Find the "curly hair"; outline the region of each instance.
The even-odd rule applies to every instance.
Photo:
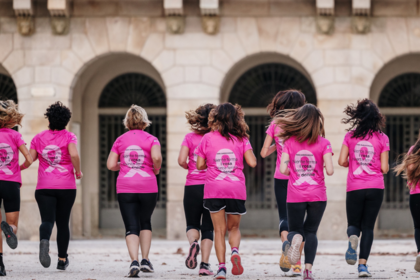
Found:
[[[18,106],[19,105],[15,104],[13,100],[8,100],[6,101],[0,101],[0,128],[12,128],[18,125],[21,126],[21,122],[24,115],[18,111]]]
[[[267,107],[267,111],[272,119],[273,119],[280,110],[289,109],[296,109],[303,106],[306,102],[306,98],[304,94],[300,91],[295,89],[291,89],[287,90],[281,91],[276,94],[272,100],[272,101]]]
[[[141,107],[133,104],[127,112],[126,115],[125,119],[123,121],[124,126],[128,129],[130,130],[134,130],[138,129],[143,130],[151,124],[151,121],[149,121],[147,113],[144,108]]]
[[[346,131],[350,131],[354,130],[351,137],[354,138],[359,138],[364,139],[367,135],[370,139],[374,132],[381,132],[381,129],[385,127],[386,121],[385,117],[380,113],[379,109],[376,104],[369,99],[365,98],[367,99],[358,100],[357,105],[351,104],[345,108],[344,112],[348,117],[342,119],[342,123],[346,124],[350,124],[350,128]]]
[[[394,167],[394,170],[397,174],[397,176],[401,174],[403,175],[403,178],[407,179],[407,185],[409,189],[414,189],[420,182],[420,132],[419,137],[412,149],[408,153],[404,155],[401,163]]]
[[[245,115],[240,105],[233,105],[227,102],[219,105],[212,110],[208,118],[209,120],[209,126],[212,131],[219,131],[220,134],[228,140],[233,140],[232,135],[239,139],[249,138],[248,132],[249,128],[245,121],[244,117]]]
[[[186,112],[185,115],[187,119],[187,121],[190,125],[193,132],[203,135],[209,132],[211,129],[208,125],[208,118],[211,111],[213,108],[217,107],[213,104],[207,103],[209,104],[201,105],[195,110],[191,110]]]
[[[297,141],[301,143],[307,140],[309,144],[317,143],[316,142],[319,136],[325,137],[324,118],[320,110],[315,106],[311,104],[307,104],[297,109],[292,109],[280,111],[274,119],[275,123],[281,126],[282,130],[277,136],[281,138],[285,141],[291,137],[295,136]]]
[[[49,122],[49,129],[54,131],[55,130],[61,130],[65,129],[69,122],[72,115],[72,114],[69,108],[59,101],[48,107],[45,114],[44,113],[45,118],[47,118]]]

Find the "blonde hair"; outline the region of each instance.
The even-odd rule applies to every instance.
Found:
[[[19,105],[15,104],[13,100],[8,100],[6,101],[0,101],[0,128],[12,128],[18,125],[21,126],[21,122],[24,115],[18,111],[18,106]]]
[[[133,104],[127,112],[126,115],[125,119],[123,121],[124,126],[128,129],[131,130],[138,129],[143,130],[149,126],[150,126],[151,122],[148,118],[146,111],[141,107]]]
[[[419,184],[420,180],[420,133],[418,139],[413,147],[407,154],[403,155],[402,161],[393,169],[398,175],[402,174],[403,178],[407,180],[407,187],[411,190],[415,189],[418,184]]]

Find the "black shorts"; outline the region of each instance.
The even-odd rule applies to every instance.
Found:
[[[204,208],[210,211],[210,213],[216,213],[224,209],[226,214],[237,215],[246,215],[245,200],[233,199],[204,199]]]
[[[11,181],[0,181],[0,205],[1,207],[1,202],[2,200],[4,204],[4,208],[6,213],[12,212],[16,212],[20,211],[20,183]]]

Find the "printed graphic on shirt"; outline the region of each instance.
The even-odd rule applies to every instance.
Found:
[[[223,180],[227,177],[231,179],[233,181],[239,181],[239,178],[232,174],[230,174],[234,172],[236,166],[236,162],[237,160],[235,155],[234,152],[229,149],[222,149],[217,152],[215,159],[216,165],[218,169],[221,173],[216,177],[216,180]]]
[[[9,145],[5,143],[0,143],[0,170],[4,172],[7,175],[13,175],[14,173],[9,169],[10,165],[10,163],[12,160],[14,156],[14,154],[13,150],[10,145]]]
[[[61,150],[58,146],[54,145],[48,145],[43,149],[42,153],[42,157],[46,160],[49,165],[49,167],[44,171],[49,173],[54,171],[56,169],[61,172],[63,173],[68,171],[67,169],[60,165],[62,154]]]
[[[198,156],[196,153],[197,151],[197,147],[196,147],[193,154],[193,162],[196,167],[196,164]],[[203,170],[201,170],[201,171],[196,168],[190,173],[193,174],[198,174],[203,173],[207,171],[207,169]]]
[[[361,141],[356,144],[354,151],[355,159],[358,163],[360,165],[353,173],[354,175],[358,175],[364,172],[365,172],[371,175],[377,173],[373,171],[372,171],[369,166],[375,154],[375,151],[373,146],[370,142],[366,141]]]
[[[142,170],[144,161],[145,159],[145,154],[142,148],[136,145],[130,145],[124,152],[124,159],[125,165],[129,167],[130,171],[123,177],[132,177],[136,174],[138,174],[143,177],[151,177],[148,173]]]
[[[296,181],[295,180],[294,185],[302,185],[300,184],[306,183],[310,185],[317,185],[318,183],[310,177],[315,176],[314,171],[315,167],[317,163],[315,159],[315,156],[309,151],[305,150],[301,150],[295,155],[294,162],[295,168],[300,178]]]

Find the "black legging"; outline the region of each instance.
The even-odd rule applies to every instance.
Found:
[[[415,231],[415,240],[417,247],[417,252],[420,253],[420,194],[413,194],[411,195],[410,196],[410,206],[411,214],[413,219]]]
[[[157,203],[158,193],[118,193],[118,199],[120,210],[125,226],[126,232],[126,236],[133,234],[139,236],[141,230],[148,230],[152,231],[151,221],[151,217],[153,213]]]
[[[318,202],[287,203],[288,218],[289,224],[289,228],[288,241],[291,242],[295,234],[301,234],[305,243],[304,249],[305,255],[305,264],[309,264],[313,265],[315,258],[318,244],[318,240],[316,234],[324,213],[327,203],[326,201],[322,201]],[[306,219],[304,218],[306,213]]]
[[[76,189],[69,190],[53,189],[41,189],[35,191],[35,196],[40,212],[42,223],[40,227],[40,240],[47,239],[49,241],[55,222],[57,226],[57,235],[58,257],[61,258],[67,258],[67,253],[70,237],[69,223],[71,211],[76,197]]]
[[[185,186],[184,197],[183,203],[187,226],[186,230],[195,229],[199,231],[201,230],[201,239],[208,239],[213,240],[213,226],[209,210],[208,210],[203,207],[204,197],[204,185],[192,185],[188,186]]]
[[[382,204],[384,193],[384,189],[364,189],[347,192],[346,206],[348,225],[347,233],[348,237],[355,235],[359,237],[362,232],[362,237],[360,243],[360,248],[359,259],[368,259],[371,249],[374,237],[374,228],[376,220]]]
[[[275,193],[277,204],[279,216],[280,223],[279,224],[279,230],[280,234],[284,231],[289,231],[288,219],[287,214],[287,194],[288,180],[278,179],[274,179],[275,183]]]

